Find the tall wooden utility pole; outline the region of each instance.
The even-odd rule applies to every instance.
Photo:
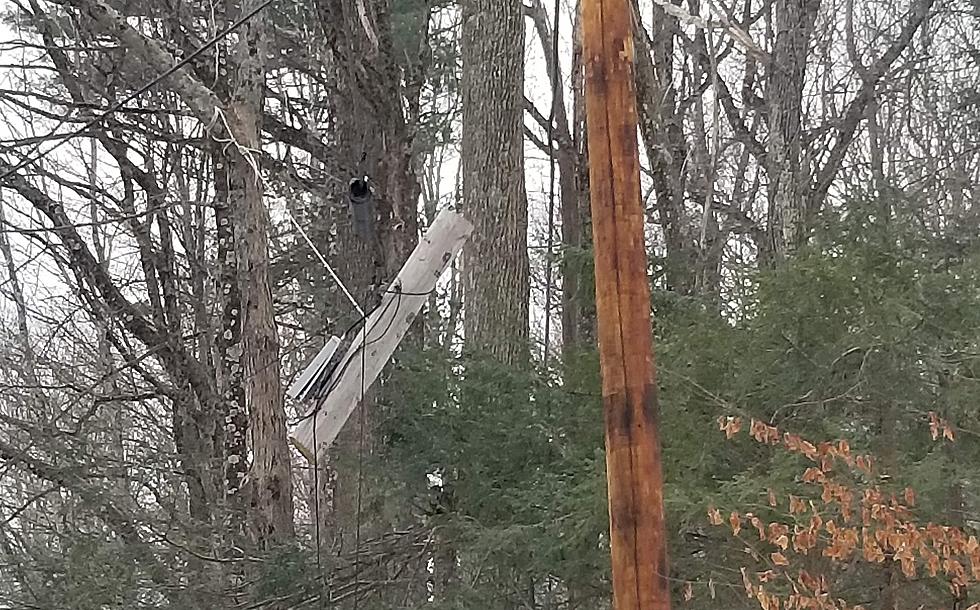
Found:
[[[604,402],[606,458],[614,603],[616,610],[670,610],[663,495],[663,478],[658,434],[657,393],[652,342],[651,315],[639,173],[636,100],[633,73],[633,49],[630,0],[582,0],[582,27],[586,74],[585,80],[599,344]]]

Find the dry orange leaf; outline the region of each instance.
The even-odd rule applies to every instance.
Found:
[[[785,534],[778,537],[774,542],[774,544],[784,550],[787,550],[789,545],[789,537]]]
[[[754,586],[750,580],[748,576],[747,570],[743,565],[740,570],[744,587],[748,598],[753,598]]]
[[[916,498],[915,493],[912,489],[907,487],[904,491],[904,499],[906,504],[911,507],[915,506],[915,502]]]
[[[943,427],[943,437],[951,442],[955,441],[955,437],[953,429],[947,424]]]
[[[802,478],[803,482],[808,483],[818,483],[823,481],[827,478],[824,472],[817,468],[811,467],[804,472]]]
[[[740,417],[724,416],[719,417],[719,429],[725,432],[726,439],[730,439],[737,435],[737,433],[742,429],[742,421]]]
[[[730,516],[729,521],[733,531],[733,535],[737,536],[741,530],[741,521],[738,514],[736,512],[732,512]]]

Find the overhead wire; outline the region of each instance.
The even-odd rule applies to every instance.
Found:
[[[428,296],[434,293],[435,289],[425,292],[406,292],[399,289],[388,289],[383,293],[396,295],[397,298],[389,300],[379,308],[372,311],[372,315],[378,311],[376,323],[369,328],[365,327],[361,332],[361,344],[341,362],[328,373],[327,380],[333,380],[328,386],[314,390],[314,395],[317,401],[321,400],[337,387],[341,379],[357,357],[368,347],[382,340],[391,329],[401,310],[403,296]],[[378,326],[393,303],[396,309],[389,319],[383,331],[377,336],[370,340],[366,339]],[[295,425],[313,417],[319,412],[320,406],[319,404],[308,413],[294,420],[291,425]],[[362,317],[356,321],[341,335],[346,336],[360,324],[366,323],[368,317]]]
[[[69,119],[63,119],[46,136],[40,137],[21,160],[0,174],[0,182],[24,168],[44,159],[71,139],[82,135],[186,66],[223,40],[231,33],[253,18],[276,0],[266,0],[242,16],[171,67],[136,90],[110,106],[107,110],[87,121],[81,127],[64,134],[56,133]],[[361,332],[360,360],[361,360],[359,438],[356,529],[355,536],[355,574],[359,569],[363,476],[364,420],[363,405],[365,393],[366,348],[369,344],[367,340],[368,328]],[[363,321],[368,320],[365,312],[315,245],[290,212],[286,210],[290,220],[340,287]],[[316,558],[320,579],[323,587],[323,573],[321,563],[321,543],[319,505],[319,468],[317,454],[316,426],[314,425],[314,448],[313,453],[314,481],[314,510],[316,545]],[[389,300],[389,306],[393,301],[396,306],[396,316],[401,304],[402,293],[399,289],[397,299]],[[38,153],[44,143],[54,140],[54,144],[50,148]],[[359,596],[355,590],[353,603],[356,609]],[[391,320],[381,337],[391,329]],[[254,173],[261,179],[257,166]],[[310,415],[315,415],[319,409],[314,409]],[[325,600],[321,591],[321,603]]]
[[[327,260],[325,256],[322,254],[308,235],[299,224],[288,208],[286,208],[286,212],[291,222],[305,240],[312,250],[331,276],[341,289],[357,313],[364,319],[365,313],[355,299],[350,291],[339,277]]]
[[[231,33],[253,18],[261,11],[272,4],[275,0],[265,0],[208,40],[173,66],[109,107],[106,111],[91,119],[77,129],[65,134],[58,135],[57,131],[68,119],[64,119],[48,134],[40,138],[23,159],[0,174],[0,182],[27,166],[43,159],[72,138],[82,135],[108,118],[127,104],[133,101],[219,43]],[[329,263],[287,208],[287,214],[293,224],[349,300],[355,310],[362,318],[366,318],[365,313],[356,300]],[[43,143],[52,140],[56,141],[52,147],[34,156]],[[259,176],[258,168],[255,175]]]
[[[319,455],[320,451],[315,418],[321,407],[320,401],[336,387],[343,375],[359,354],[360,364],[360,384],[358,400],[358,464],[355,507],[355,532],[354,571],[355,589],[353,593],[353,606],[355,610],[359,607],[359,592],[357,588],[359,583],[362,515],[365,422],[364,403],[366,391],[366,351],[367,347],[383,339],[391,329],[401,308],[402,296],[428,296],[436,289],[426,292],[406,292],[398,288],[389,288],[383,293],[394,294],[395,298],[389,300],[381,308],[375,324],[369,328],[367,324],[367,316],[363,316],[344,332],[344,337],[360,324],[366,325],[360,332],[360,346],[328,374],[327,379],[332,381],[329,387],[315,390],[316,406],[305,416],[298,418],[297,423],[313,417],[312,427],[312,453],[314,473],[314,507],[317,570],[321,581],[320,606],[326,599],[326,586],[321,565],[321,550],[319,508],[320,501],[319,472]],[[369,341],[368,334],[376,328],[393,303],[395,310],[384,329],[379,336]]]
[[[24,168],[45,158],[71,139],[84,134],[107,119],[113,114],[189,64],[202,54],[212,48],[276,0],[266,0],[242,16],[171,67],[136,90],[112,105],[104,112],[86,122],[80,127],[68,133],[59,135],[57,132],[68,119],[62,119],[49,134],[39,139],[20,161],[0,174],[0,182]],[[321,554],[320,512],[318,451],[314,450],[314,505],[316,560],[321,586],[321,605],[325,600],[323,589],[325,585]],[[287,214],[294,225],[350,301],[356,311],[362,318],[366,318],[364,312],[331,266],[293,216],[288,209]],[[36,154],[44,143],[55,140],[54,145],[39,154]],[[359,471],[358,496],[358,511],[360,511],[360,475]],[[363,357],[362,353],[362,375],[361,402],[363,402]],[[360,530],[360,515],[358,515],[358,550]],[[255,167],[255,175],[261,180],[260,171]],[[314,445],[316,445],[316,431],[314,426]],[[252,155],[244,155],[250,159]]]
[[[110,106],[107,110],[87,121],[81,127],[64,134],[58,134],[58,130],[69,120],[66,116],[47,135],[40,137],[22,159],[0,174],[0,182],[24,168],[44,159],[71,139],[85,134],[131,102],[135,100],[212,48],[276,0],[265,0],[208,40],[194,51],[136,90]],[[365,353],[368,328],[361,332],[361,382],[359,402],[361,409],[359,431],[359,443],[355,562],[355,572],[359,570],[361,511],[363,476],[364,417],[363,406],[365,391],[364,377],[366,366]],[[313,458],[314,476],[314,505],[316,559],[321,586],[321,606],[325,600],[323,589],[325,585],[321,554],[319,471],[316,429],[314,424],[313,434],[314,444]],[[358,314],[362,322],[368,320],[365,312],[319,250],[288,209],[289,219],[339,286]],[[55,141],[51,147],[39,153],[43,143]],[[401,303],[400,292],[396,302],[396,315]],[[255,172],[258,180],[263,180],[256,165]],[[243,150],[243,155],[251,160],[250,151]],[[354,607],[358,605],[358,595],[355,590]],[[382,336],[387,333],[391,325],[390,321]],[[318,409],[314,409],[310,415],[315,415]],[[237,147],[243,148],[232,140]]]
[[[68,119],[63,119],[48,135],[41,138],[20,162],[0,174],[0,182],[25,167],[41,160],[63,145],[72,138],[82,135],[108,118],[127,104],[138,98],[158,84],[186,66],[202,54],[215,46],[231,33],[253,18],[262,10],[272,4],[276,0],[265,0],[207,41],[188,55],[135,91],[109,107],[109,109],[88,121],[79,128],[59,136],[56,132]],[[40,148],[43,143],[50,140],[55,140],[55,145],[31,158]]]
[[[356,496],[354,574],[355,588],[353,603],[354,610],[359,608],[359,593],[357,589],[360,578],[360,561],[361,539],[364,450],[365,420],[365,383],[367,330],[361,333],[362,343],[360,350],[361,359],[360,386],[358,406],[358,464]]]

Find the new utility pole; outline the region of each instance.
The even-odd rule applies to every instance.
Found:
[[[594,250],[598,330],[604,404],[606,459],[614,604],[616,610],[669,610],[670,603],[663,496],[663,480],[658,429],[658,411],[643,214],[640,188],[630,0],[582,0],[582,23]]]

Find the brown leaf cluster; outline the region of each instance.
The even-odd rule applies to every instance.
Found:
[[[814,575],[795,567],[806,556],[815,554],[839,566],[857,560],[872,564],[897,563],[905,577],[911,579],[923,575],[944,580],[954,595],[960,595],[966,587],[980,582],[980,540],[956,527],[932,523],[918,523],[911,509],[916,504],[916,493],[908,487],[900,495],[884,491],[878,485],[864,483],[872,472],[873,459],[867,455],[854,455],[847,441],[813,443],[799,436],[753,419],[748,428],[750,437],[763,444],[781,447],[814,463],[801,473],[800,480],[804,486],[817,488],[811,493],[789,494],[785,517],[768,523],[756,514],[731,511],[727,520],[733,535],[739,538],[749,523],[758,536],[757,544],[743,539],[751,556],[765,564],[765,569],[753,573],[743,566],[742,579],[747,596],[757,601],[763,610],[829,609],[844,610],[862,610],[830,595],[826,575]],[[955,440],[949,424],[931,412],[930,429],[933,439]],[[740,418],[728,417],[719,419],[719,428],[731,439],[743,428]],[[791,583],[790,592],[774,593],[765,586],[775,580]],[[712,507],[708,512],[709,522],[717,527],[724,524],[720,509]],[[768,507],[776,509],[781,503],[773,490],[767,490]],[[764,553],[750,544],[769,545]],[[980,610],[979,603],[966,610]],[[847,469],[836,469],[837,464],[847,465]]]

